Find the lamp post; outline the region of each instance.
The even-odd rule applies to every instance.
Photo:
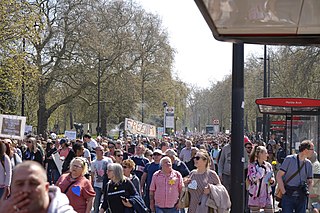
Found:
[[[267,56],[267,48],[265,44],[264,47],[264,57],[258,59],[263,59],[264,61],[264,70],[263,75],[264,73],[263,82],[263,98],[270,97],[270,76],[271,78],[270,69],[270,59],[268,54]],[[269,115],[263,114],[263,138],[264,142],[267,142],[267,140],[269,137]],[[267,66],[267,62],[268,60],[268,64]]]
[[[164,101],[162,104],[164,108],[164,114],[163,127],[164,125],[163,129],[164,127],[164,133],[166,133],[166,112],[167,102]]]
[[[97,128],[96,126],[97,135],[100,135],[101,130],[100,125],[100,86],[101,70],[101,63],[100,54],[99,52],[98,65],[97,82],[97,94],[98,98],[97,96],[98,101],[97,106],[98,104],[97,111],[98,109],[97,116]]]
[[[25,114],[25,78],[24,80],[25,76],[25,65],[23,65],[22,72],[22,77],[21,92],[21,116],[24,116]],[[24,37],[22,41],[23,43],[23,53],[25,53],[25,39]]]

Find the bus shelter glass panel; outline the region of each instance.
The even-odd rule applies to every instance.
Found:
[[[291,117],[287,118],[288,122],[287,123],[287,136],[289,144],[288,143],[289,147],[287,147],[291,154],[298,153],[299,149],[299,146],[302,141],[307,139],[313,141],[315,148],[316,151],[319,152],[318,145],[319,147],[318,137],[319,139],[319,127],[318,116],[303,116],[305,117],[300,117],[299,125],[292,125],[291,127]]]

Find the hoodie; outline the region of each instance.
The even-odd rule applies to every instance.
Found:
[[[61,193],[60,188],[56,186],[50,186],[49,189],[50,204],[48,209],[48,213],[76,213],[71,205],[69,205],[69,200],[65,194]]]

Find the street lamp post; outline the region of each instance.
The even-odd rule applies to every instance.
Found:
[[[98,98],[97,96],[98,101],[97,106],[98,104],[97,111],[98,109],[97,116],[97,125],[96,132],[97,130],[97,135],[100,135],[100,107],[100,86],[101,70],[101,65],[100,52],[99,54],[98,65],[97,86],[97,94]]]
[[[21,92],[21,116],[24,116],[25,114],[25,78],[24,80],[25,76],[25,65],[23,65],[22,72],[22,77]],[[25,53],[25,38],[23,38],[23,53]]]
[[[164,127],[164,133],[166,133],[166,112],[167,102],[164,101],[163,104],[164,110],[164,114],[163,127],[164,125],[163,129]]]

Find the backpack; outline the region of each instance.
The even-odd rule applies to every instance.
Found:
[[[284,149],[280,148],[277,153],[276,157],[278,162],[282,164],[286,156],[286,153]]]

